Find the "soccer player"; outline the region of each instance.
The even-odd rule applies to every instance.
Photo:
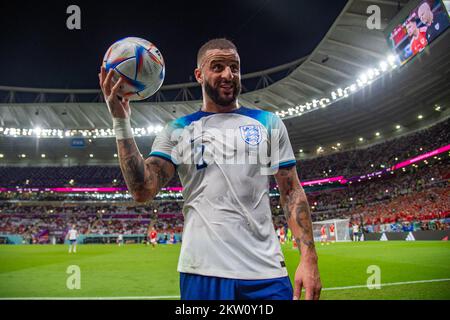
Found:
[[[421,51],[427,46],[428,42],[427,43],[426,33],[420,30],[419,29],[415,20],[411,20],[407,25],[407,32],[409,36],[411,39],[411,44],[410,44],[413,55],[414,55]]]
[[[157,233],[154,227],[152,227],[151,232],[149,234],[150,243],[151,243],[153,249],[154,249],[157,243]]]
[[[327,243],[327,229],[325,223],[323,226],[322,224],[321,231],[321,245],[324,245],[324,243]]]
[[[238,104],[238,99],[241,89],[241,68],[239,55],[234,44],[226,39],[213,39],[204,44],[198,51],[195,78],[202,88],[203,102],[199,111],[172,121],[157,135],[147,160],[142,157],[132,134],[130,122],[130,106],[127,99],[118,99],[117,93],[124,80],[112,84],[112,70],[107,74],[103,67],[99,76],[105,99],[112,115],[121,169],[129,190],[137,202],[146,202],[154,198],[161,188],[166,185],[177,171],[183,186],[184,209],[184,230],[179,262],[181,299],[299,299],[304,287],[306,299],[319,299],[321,284],[313,235],[310,208],[297,174],[295,158],[285,125],[278,116],[266,111],[250,109]],[[269,174],[274,175],[280,191],[281,203],[289,226],[301,252],[301,259],[296,271],[293,291],[283,256],[272,222],[269,195]]]
[[[75,229],[76,225],[74,223],[71,228],[68,232],[66,238],[67,239],[69,240],[69,254],[73,252],[76,253],[76,245],[78,234],[77,230]]]
[[[353,241],[359,241],[359,225],[355,222],[352,227],[353,233]]]
[[[334,243],[336,241],[335,234],[335,228],[334,224],[335,223],[331,224],[329,228],[330,234],[330,240]]]
[[[123,236],[124,235],[120,233],[118,236],[117,241],[118,245],[121,246],[122,246],[124,242]]]
[[[280,243],[283,244],[285,243],[285,229],[282,225],[280,228]]]

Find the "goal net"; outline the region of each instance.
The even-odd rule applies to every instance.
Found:
[[[325,229],[327,237],[327,241],[351,241],[349,229],[349,223],[350,219],[332,219],[328,220],[313,222],[313,233],[315,242],[320,242],[321,238],[321,232],[322,226],[325,226]],[[334,235],[333,232],[333,226],[334,228]]]

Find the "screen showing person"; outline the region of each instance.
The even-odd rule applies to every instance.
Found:
[[[416,20],[412,20],[407,23],[406,27],[407,29],[407,33],[410,38],[410,47],[413,55],[415,55],[426,47],[428,43],[425,31],[418,28]]]
[[[427,41],[430,43],[446,29],[447,29],[450,23],[448,13],[445,9],[440,6],[436,6],[433,11],[428,1],[424,1],[418,8],[418,16],[423,26],[420,30],[426,32]]]
[[[399,58],[403,65],[410,60],[429,45],[450,26],[450,21],[448,13],[441,0],[425,0],[420,2],[418,6],[408,14],[402,23],[394,27],[390,33],[388,42]]]

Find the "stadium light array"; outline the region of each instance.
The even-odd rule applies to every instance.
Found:
[[[45,129],[38,127],[31,129],[7,127],[9,128],[0,127],[0,136],[13,137],[25,137],[48,138],[62,138],[85,137],[90,139],[91,143],[92,139],[101,138],[111,138],[116,136],[112,128],[102,129],[87,129],[83,130],[75,129]],[[164,126],[158,125],[156,126],[150,126],[146,128],[132,128],[132,131],[135,136],[151,136],[161,132]]]
[[[349,97],[350,95],[355,93],[377,80],[389,72],[395,69],[400,65],[398,57],[394,55],[390,55],[385,59],[387,60],[379,62],[378,68],[370,68],[365,72],[359,75],[355,82],[350,84],[342,89],[343,88],[337,88],[334,90],[326,97],[314,99],[303,104],[296,105],[285,110],[277,111],[276,114],[281,118],[290,118],[300,116],[306,113],[317,110],[321,108],[325,108],[333,103]]]

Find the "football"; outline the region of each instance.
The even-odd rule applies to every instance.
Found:
[[[115,71],[112,80],[114,84],[122,77],[124,80],[120,88],[118,95],[121,97],[126,98],[132,101],[143,100],[151,96],[157,92],[163,83],[165,75],[165,64],[161,53],[157,47],[152,43],[144,39],[136,37],[128,37],[118,41],[111,45],[104,56],[103,65],[108,73],[111,68]]]

